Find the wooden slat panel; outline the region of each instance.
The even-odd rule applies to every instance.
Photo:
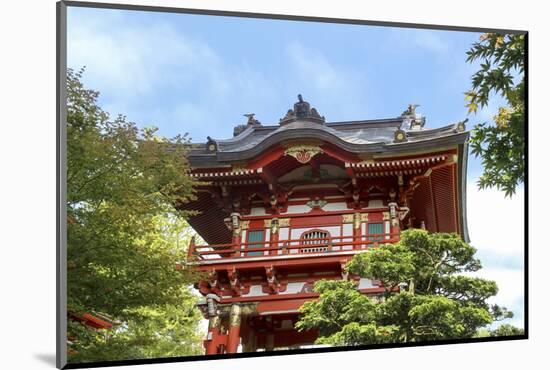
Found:
[[[458,232],[458,229],[456,221],[456,208],[454,191],[453,176],[452,174],[453,166],[449,166],[435,170],[432,174],[432,183],[439,229],[440,232]]]
[[[200,211],[199,214],[190,218],[189,223],[194,230],[198,232],[201,237],[209,244],[220,244],[231,243],[231,232],[226,226],[223,219],[230,216],[224,212],[216,205],[209,192],[197,192],[197,200],[182,206],[183,209]]]
[[[411,213],[414,218],[415,216],[415,227],[420,227],[420,223],[423,219],[426,225],[426,229],[431,232],[437,232],[433,209],[434,211],[434,207],[430,191],[429,177],[419,179],[420,185],[415,189],[411,203]]]

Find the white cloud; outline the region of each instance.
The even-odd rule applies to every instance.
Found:
[[[298,69],[299,75],[303,76],[312,82],[316,89],[322,91],[339,90],[345,88],[351,81],[352,77],[347,71],[341,70],[332,65],[324,55],[320,51],[309,48],[299,43],[295,42],[288,46],[286,51],[294,65]]]
[[[213,132],[207,132],[207,124],[222,123],[224,131],[218,133],[223,136],[231,135],[232,125],[237,122],[226,122],[227,117],[234,117],[238,109],[245,110],[239,113],[249,113],[248,109],[256,109],[273,101],[277,87],[268,77],[250,67],[245,61],[240,64],[230,64],[209,45],[198,37],[192,37],[177,29],[173,23],[159,21],[152,24],[137,23],[123,12],[102,10],[101,14],[94,12],[77,12],[69,14],[68,47],[68,66],[74,68],[86,67],[84,81],[88,87],[100,91],[104,99],[100,102],[106,110],[113,114],[121,113],[140,124],[150,124],[142,120],[153,120],[157,126],[171,127],[180,131],[195,131],[199,141]],[[158,107],[150,104],[150,100],[158,99],[159,95],[169,99],[171,103]]]
[[[295,84],[300,91],[304,91],[315,96],[310,101],[315,102],[315,106],[326,107],[331,107],[332,114],[336,115],[341,119],[355,119],[368,116],[368,106],[370,90],[367,76],[364,69],[355,70],[349,66],[337,64],[329,59],[323,52],[295,41],[289,44],[285,51],[290,67],[287,84]],[[305,97],[308,101],[311,98]]]
[[[488,268],[484,268],[474,273],[470,273],[467,275],[479,277],[495,281],[499,289],[498,294],[487,301],[493,304],[497,304],[505,307],[513,312],[515,316],[508,322],[519,327],[524,327],[524,314],[523,310],[524,288],[524,273],[522,269]]]
[[[490,303],[495,303],[506,307],[514,312],[515,316],[509,323],[519,327],[523,327],[524,272],[524,192],[523,188],[518,189],[516,195],[511,198],[505,198],[503,192],[494,189],[478,190],[475,179],[469,179],[467,194],[467,204],[468,222],[471,244],[478,249],[478,254],[482,259],[482,264],[486,267],[469,275],[477,276],[496,281],[499,290],[498,294],[490,299]]]
[[[216,81],[215,86],[223,89],[223,84],[218,83],[220,79],[216,72],[221,64],[221,59],[206,45],[186,37],[166,23],[157,23],[153,25],[136,25],[124,22],[124,18],[116,12],[110,13],[103,17],[74,15],[69,17],[68,44],[68,65],[74,68],[87,67],[86,79],[99,84],[101,88],[121,98],[128,98],[148,92],[155,86],[162,84],[182,85],[189,84],[194,80],[197,69],[210,72],[208,78]]]
[[[514,257],[523,258],[524,240],[524,197],[523,188],[519,188],[516,194],[511,198],[504,198],[504,192],[492,189],[479,190],[476,183],[478,179],[470,179],[468,183],[467,196],[467,216],[469,232],[472,245],[485,254],[493,254],[497,257]]]
[[[390,36],[390,40],[404,49],[407,48],[419,48],[437,54],[442,54],[446,53],[450,50],[451,46],[447,40],[441,36],[441,31],[414,29],[398,28],[400,29],[392,29]]]

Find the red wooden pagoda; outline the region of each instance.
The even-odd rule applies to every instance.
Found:
[[[321,279],[354,279],[361,293],[378,296],[384,291],[378,282],[349,275],[344,266],[355,255],[383,243],[399,241],[400,230],[413,227],[426,229],[432,232],[457,232],[467,241],[465,197],[468,134],[464,122],[433,129],[424,128],[425,119],[416,113],[412,105],[398,118],[343,122],[329,122],[299,96],[299,100],[276,125],[263,125],[250,114],[246,124],[235,127],[234,137],[226,140],[209,139],[205,144],[193,144],[188,156],[192,167],[192,175],[208,184],[198,188],[197,200],[182,207],[199,211],[189,222],[208,245],[190,245],[188,262],[208,275],[196,285],[207,301],[201,308],[210,325],[204,342],[206,354],[245,352],[283,348],[295,348],[313,343],[317,335],[315,331],[299,332],[294,329],[302,303],[319,297],[313,290],[314,283]]]

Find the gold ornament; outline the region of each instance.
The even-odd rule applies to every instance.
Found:
[[[297,146],[292,146],[286,149],[284,153],[285,155],[289,155],[293,157],[301,163],[304,164],[308,163],[315,155],[323,153],[323,150],[319,146],[313,145],[295,145]]]

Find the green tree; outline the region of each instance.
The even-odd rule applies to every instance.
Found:
[[[494,124],[480,123],[473,128],[471,140],[472,153],[481,158],[484,170],[478,182],[479,188],[495,187],[504,191],[506,196],[512,196],[515,192],[518,185],[524,181],[525,161],[525,84],[524,75],[525,43],[525,34],[504,34],[491,33],[482,35],[479,41],[473,44],[467,55],[467,62],[481,61],[479,70],[472,77],[472,89],[464,94],[467,103],[468,113],[475,112],[481,107],[487,106],[492,94],[498,94],[506,100],[507,105],[499,108],[498,113],[494,118]]]
[[[314,290],[320,294],[319,300],[305,303],[300,310],[302,315],[296,326],[300,330],[316,329],[320,332],[316,343],[336,345],[346,345],[384,343],[398,343],[474,337],[480,329],[495,321],[511,317],[512,313],[501,307],[487,303],[487,299],[495,295],[498,290],[495,282],[479,278],[466,276],[461,273],[476,271],[481,268],[480,262],[474,257],[476,250],[455,234],[437,233],[431,234],[426,231],[413,229],[402,232],[402,238],[398,243],[384,245],[357,255],[348,263],[347,268],[352,275],[379,280],[384,284],[385,292],[381,297],[371,298],[359,292],[353,282],[340,280],[330,281],[318,281]]]
[[[498,327],[490,332],[490,336],[494,337],[507,336],[511,336],[524,335],[524,329],[515,327],[515,326],[508,324],[503,324]]]
[[[188,269],[176,270],[176,263],[185,259],[188,225],[185,221],[186,213],[176,210],[175,204],[192,199],[194,182],[187,174],[189,169],[185,154],[186,137],[167,139],[155,136],[155,129],[141,129],[121,115],[113,119],[97,105],[98,92],[85,88],[81,81],[83,70],[76,72],[69,70],[67,77],[67,281],[67,308],[71,314],[98,313],[114,318],[122,323],[115,329],[99,331],[90,330],[73,321],[69,322],[69,335],[76,338],[69,361],[94,361],[146,357],[152,355],[162,356],[163,348],[167,351],[164,355],[195,353],[197,338],[189,333],[196,331],[199,320],[194,306],[196,299],[187,288],[195,280],[194,273]],[[170,343],[180,349],[170,349]]]

